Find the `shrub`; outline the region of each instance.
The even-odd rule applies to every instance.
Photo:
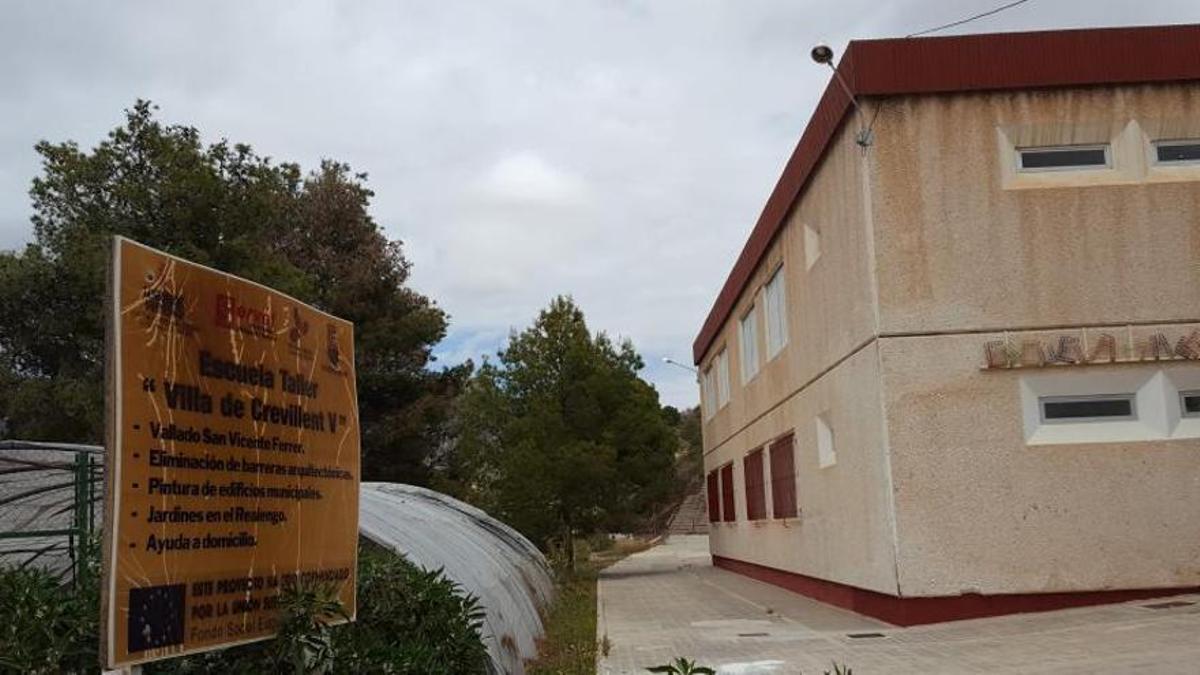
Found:
[[[384,548],[368,543],[360,546],[358,594],[359,605],[356,630],[336,631],[334,643],[338,654],[337,672],[378,672],[381,666],[387,666],[387,672],[454,675],[486,672],[487,654],[479,633],[484,613],[477,599],[463,594],[457,584],[445,577],[441,571],[422,571]]]
[[[423,571],[388,550],[362,540],[360,547],[358,573],[358,614],[355,624],[329,625],[341,610],[332,588],[295,587],[281,600],[283,630],[277,639],[148,664],[146,673],[386,673],[421,675],[486,673],[487,655],[480,633],[484,613],[478,601],[439,571]],[[0,672],[43,673],[98,673],[99,565],[98,546],[85,546],[76,585],[64,584],[52,575],[36,570],[0,569]]]
[[[303,589],[284,599],[285,627],[289,619],[295,629],[282,631],[280,639],[164,662],[154,671],[184,673],[215,672],[245,673],[270,670],[283,673],[298,673],[305,666],[308,673],[393,673],[401,675],[455,675],[487,672],[487,653],[479,633],[484,613],[476,598],[462,593],[461,588],[439,570],[423,571],[389,550],[360,539],[357,589],[358,609],[355,623],[329,627],[315,618],[336,613],[327,596],[318,589]]]
[[[336,660],[336,649],[333,636],[334,622],[350,619],[338,596],[339,588],[336,583],[306,585],[301,583],[289,586],[281,592],[281,624],[277,637],[271,644],[272,659],[278,664],[288,664],[292,672],[323,675],[334,671]]]
[[[0,657],[0,672],[41,673],[98,672],[99,596],[99,547],[96,541],[81,543],[77,576],[73,584],[64,585],[58,577],[36,569],[0,569]]]

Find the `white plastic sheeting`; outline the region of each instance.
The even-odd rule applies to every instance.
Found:
[[[3,440],[0,444],[0,534],[39,532],[59,532],[36,536],[0,537],[0,567],[32,566],[57,574],[64,574],[71,568],[74,552],[81,542],[65,533],[73,527],[84,525],[75,522],[76,480],[86,479],[92,487],[92,519],[96,529],[101,527],[103,489],[102,474],[103,447],[89,445]],[[93,465],[84,476],[77,475],[75,461],[81,456],[91,460]]]
[[[481,510],[437,492],[413,486],[390,483],[362,483],[360,497],[360,534],[405,556],[410,562],[426,569],[443,569],[445,574],[479,599],[486,613],[483,635],[495,673],[523,675],[523,661],[537,656],[536,642],[543,632],[540,611],[547,607],[553,595],[553,582],[545,558],[526,538]],[[103,460],[103,447],[0,440],[0,532],[69,528],[74,497],[70,468],[75,452],[91,455],[98,464]],[[31,564],[60,573],[71,564],[66,536],[0,540],[0,565]],[[92,479],[97,482],[94,509],[96,526],[101,528],[103,486],[99,485],[102,467],[98,465]]]
[[[446,576],[460,584],[465,591],[478,597],[486,612],[483,637],[496,672],[520,675],[524,673],[523,661],[537,655],[536,642],[543,632],[540,610],[546,608],[552,598],[553,584],[549,568],[542,554],[519,533],[476,508],[437,492],[408,485],[389,483],[363,483],[360,495],[360,532],[372,540],[402,554],[412,563],[428,569],[442,568]]]

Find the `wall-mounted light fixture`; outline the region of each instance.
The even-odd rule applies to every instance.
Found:
[[[855,142],[864,149],[871,147],[873,140],[872,125],[867,123],[865,114],[855,95],[843,78],[840,72],[834,63],[834,51],[828,44],[818,43],[810,52],[811,59],[819,65],[826,65],[832,70],[835,78],[856,110],[861,122],[861,128],[855,137]]]

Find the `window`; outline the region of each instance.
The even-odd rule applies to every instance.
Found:
[[[725,522],[732,522],[736,521],[736,514],[734,497],[733,474],[733,464],[731,463],[721,468],[720,473],[722,512],[722,520]]]
[[[770,359],[777,355],[787,343],[788,336],[785,279],[782,266],[773,275],[766,285],[765,293],[767,358]]]
[[[1101,145],[1084,145],[1053,147],[1019,148],[1017,152],[1018,156],[1018,170],[1026,172],[1105,168],[1110,166],[1108,144]]]
[[[748,382],[758,373],[757,330],[757,315],[756,308],[752,307],[749,311],[740,321],[740,344],[741,366],[741,379],[743,384]]]
[[[765,490],[763,467],[763,454],[762,449],[757,449],[748,454],[743,461],[747,519],[752,521],[761,520],[766,517]]]
[[[717,408],[722,408],[730,401],[730,389],[728,355],[728,351],[723,348],[716,358],[717,378],[716,388],[717,402]]]
[[[1191,367],[1175,368],[1156,368],[1143,366],[1132,368],[1079,368],[1047,369],[1018,376],[1026,444],[1031,446],[1082,443],[1117,443],[1200,437],[1200,369]]]
[[[1200,140],[1176,140],[1172,141],[1158,141],[1154,143],[1156,161],[1161,164],[1183,164],[1200,163]]]
[[[1200,417],[1200,391],[1182,391],[1180,395],[1181,410],[1184,417]]]
[[[730,394],[728,357],[726,349],[722,349],[720,353],[710,361],[701,378],[701,391],[704,416],[706,420],[712,418],[719,409],[724,407],[729,401]]]
[[[706,482],[708,519],[710,523],[716,522],[720,522],[720,505],[719,482],[718,471],[715,469],[708,473]]]
[[[796,480],[794,464],[794,441],[793,436],[789,435],[769,445],[772,498],[772,513],[774,518],[778,519],[795,517],[797,513]]]
[[[1160,368],[1137,367],[1133,368],[1079,368],[1047,369],[1018,376],[1026,443],[1031,446],[1082,443],[1108,443],[1159,440],[1183,434],[1200,434],[1200,418],[1182,418],[1180,392],[1200,389],[1200,372],[1182,368],[1170,376]]]
[[[713,364],[715,364],[715,359],[704,372],[702,379],[702,400],[705,419],[710,419],[715,413],[717,408],[716,399],[715,382],[714,378],[715,376]]]
[[[819,466],[825,468],[836,464],[836,455],[834,445],[834,437],[832,427],[829,421],[829,413],[824,413],[815,417]]]
[[[1136,420],[1135,394],[1103,394],[1080,396],[1054,396],[1040,397],[1039,402],[1041,407],[1042,421],[1048,423],[1065,422]]]

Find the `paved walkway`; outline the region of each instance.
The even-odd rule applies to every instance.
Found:
[[[624,560],[602,572],[599,584],[599,639],[608,638],[609,652],[599,663],[600,674],[645,673],[645,669],[683,655],[728,675],[777,674],[821,675],[836,661],[852,667],[855,675],[957,673],[1116,673],[1200,675],[1200,596],[1180,596],[1172,599],[1196,603],[1167,609],[1147,609],[1148,601],[903,628],[895,628],[711,566],[706,536],[672,536],[666,543]],[[853,633],[883,633],[883,637],[848,637]]]

